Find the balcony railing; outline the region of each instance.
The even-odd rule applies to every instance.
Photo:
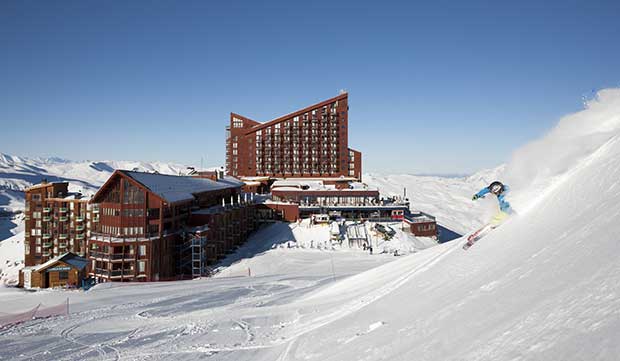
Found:
[[[59,248],[65,248],[67,247],[67,243],[59,243]]]
[[[93,217],[92,221],[96,223],[97,221],[98,223],[100,219],[97,215],[96,217]]]
[[[84,234],[77,234],[76,233],[75,238],[80,240],[83,239],[84,239]]]
[[[83,222],[84,220],[84,218],[80,216],[76,218],[76,222]]]
[[[69,210],[65,207],[60,207],[59,210],[60,213],[65,213]]]
[[[50,248],[54,245],[50,242],[47,242],[43,243],[43,248]]]
[[[43,234],[42,237],[44,239],[50,239],[52,237],[51,234]]]
[[[77,227],[76,225],[76,231],[82,231],[86,228],[82,225],[78,225]]]
[[[90,257],[97,258],[108,258],[108,254],[98,251],[90,251],[89,254]]]
[[[66,222],[68,221],[68,217],[64,216],[60,216],[62,217],[59,217],[59,221],[62,222]]]
[[[109,276],[109,271],[106,269],[96,268],[95,270],[95,274],[97,274],[105,276]]]
[[[44,222],[48,222],[52,220],[52,217],[50,216],[44,216],[43,219]]]
[[[58,238],[61,240],[67,239],[68,237],[68,235],[66,234],[60,234]]]
[[[44,207],[43,210],[44,213],[48,213],[51,212],[51,208],[49,207]]]

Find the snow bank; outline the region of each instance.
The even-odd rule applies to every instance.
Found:
[[[19,271],[24,265],[24,233],[23,230],[12,237],[0,242],[0,285],[13,285],[17,283],[18,279]]]

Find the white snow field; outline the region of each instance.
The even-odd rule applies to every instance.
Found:
[[[70,297],[71,315],[32,321],[0,331],[1,359],[82,360],[322,360],[619,360],[620,348],[620,194],[620,89],[603,90],[584,111],[565,117],[547,136],[515,153],[502,178],[514,186],[511,197],[519,213],[467,251],[461,249],[462,240],[446,243],[402,257],[312,249],[278,247],[290,239],[293,229],[278,223],[256,234],[254,256],[229,266],[213,279],[138,285],[117,284],[101,285],[87,292],[42,291],[30,293],[8,288],[0,289],[1,312],[27,311],[39,303],[55,306]]]

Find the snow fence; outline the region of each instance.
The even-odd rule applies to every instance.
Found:
[[[41,303],[35,307],[25,312],[0,316],[0,328],[4,328],[8,327],[31,320],[59,316],[69,316],[69,300],[68,298],[62,303],[54,306],[46,307]]]

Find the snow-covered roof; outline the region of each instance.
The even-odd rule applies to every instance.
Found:
[[[195,194],[217,190],[242,187],[243,183],[235,178],[227,176],[217,181],[206,178],[202,178],[187,176],[166,175],[154,173],[149,173],[123,170],[123,173],[140,183],[153,192],[170,203],[193,200]]]
[[[68,252],[53,258],[42,264],[34,267],[31,269],[36,272],[47,268],[59,261],[61,261],[74,267],[81,270],[85,268],[88,262],[88,260],[84,258],[78,256],[70,252]]]

